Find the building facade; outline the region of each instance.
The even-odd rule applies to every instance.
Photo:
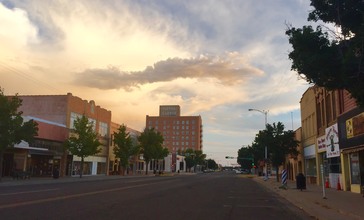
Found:
[[[302,153],[303,155],[305,175],[308,183],[317,183],[317,152],[316,145],[317,131],[316,108],[316,102],[315,91],[313,87],[308,88],[302,96],[300,101],[301,119],[301,144],[303,151]]]
[[[160,108],[160,116],[146,116],[146,128],[153,128],[158,131],[163,135],[164,139],[164,145],[172,155],[172,162],[171,166],[172,171],[177,171],[176,167],[177,159],[178,158],[177,154],[183,152],[188,149],[197,150],[203,150],[203,129],[202,120],[201,116],[181,116],[180,106],[176,105],[161,105]]]
[[[40,162],[25,169],[33,168],[36,175],[45,176],[51,175],[48,171],[44,172],[44,167],[51,167],[52,164],[57,163],[57,167],[60,171],[60,176],[69,175],[79,175],[81,158],[63,151],[63,143],[69,136],[75,120],[83,115],[87,116],[89,121],[93,122],[95,131],[98,133],[99,140],[101,143],[101,152],[94,156],[90,156],[85,159],[83,174],[88,175],[106,174],[108,169],[108,157],[110,137],[111,112],[99,106],[96,106],[94,101],[86,101],[69,93],[65,95],[18,96],[22,101],[22,105],[18,110],[23,112],[23,116],[36,119],[39,125],[39,131],[37,139],[34,146],[29,146],[38,149],[31,154],[30,158],[34,161]],[[44,155],[38,148],[52,150],[56,149],[54,155]],[[62,135],[58,137],[52,137],[58,134]],[[60,134],[54,130],[61,130]],[[16,153],[14,157],[16,161]]]
[[[342,170],[342,188],[345,190],[357,193],[364,193],[364,109],[356,106],[355,100],[351,98],[350,94],[346,91],[341,91],[340,96],[343,103],[342,107],[343,113],[338,117],[338,121],[339,139],[341,156]]]

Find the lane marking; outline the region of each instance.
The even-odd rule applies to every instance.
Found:
[[[59,188],[55,188],[53,189],[46,189],[40,190],[28,191],[18,192],[10,193],[6,193],[0,194],[0,196],[16,195],[21,194],[25,194],[34,193],[43,192],[52,191],[59,190]]]
[[[136,188],[140,187],[153,185],[161,182],[155,182],[153,183],[149,183],[131,186],[115,188],[113,189],[109,189],[96,191],[83,193],[56,197],[43,199],[35,200],[31,201],[21,202],[13,204],[0,205],[0,209],[12,208],[22,206],[37,204],[43,203],[69,199],[76,198],[93,195],[104,193],[106,193],[120,191],[128,189]],[[172,180],[175,181],[177,180]]]

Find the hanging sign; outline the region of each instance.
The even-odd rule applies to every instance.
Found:
[[[325,141],[326,148],[326,152],[327,158],[336,157],[340,156],[339,141],[338,131],[337,124],[335,124],[325,129],[325,137],[326,143]]]

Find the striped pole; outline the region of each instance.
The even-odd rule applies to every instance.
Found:
[[[282,172],[282,187],[287,188],[287,170],[284,169]]]

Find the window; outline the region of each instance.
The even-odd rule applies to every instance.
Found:
[[[326,110],[326,122],[329,123],[332,121],[332,115],[331,111],[332,109],[331,100],[331,96],[330,94],[328,95],[327,96],[325,100]]]
[[[74,122],[77,118],[81,118],[82,116],[82,115],[77,113],[71,112],[70,119],[70,128],[73,129],[74,129]]]
[[[105,137],[106,136],[108,135],[108,124],[103,122],[99,122],[99,133],[100,135]]]

